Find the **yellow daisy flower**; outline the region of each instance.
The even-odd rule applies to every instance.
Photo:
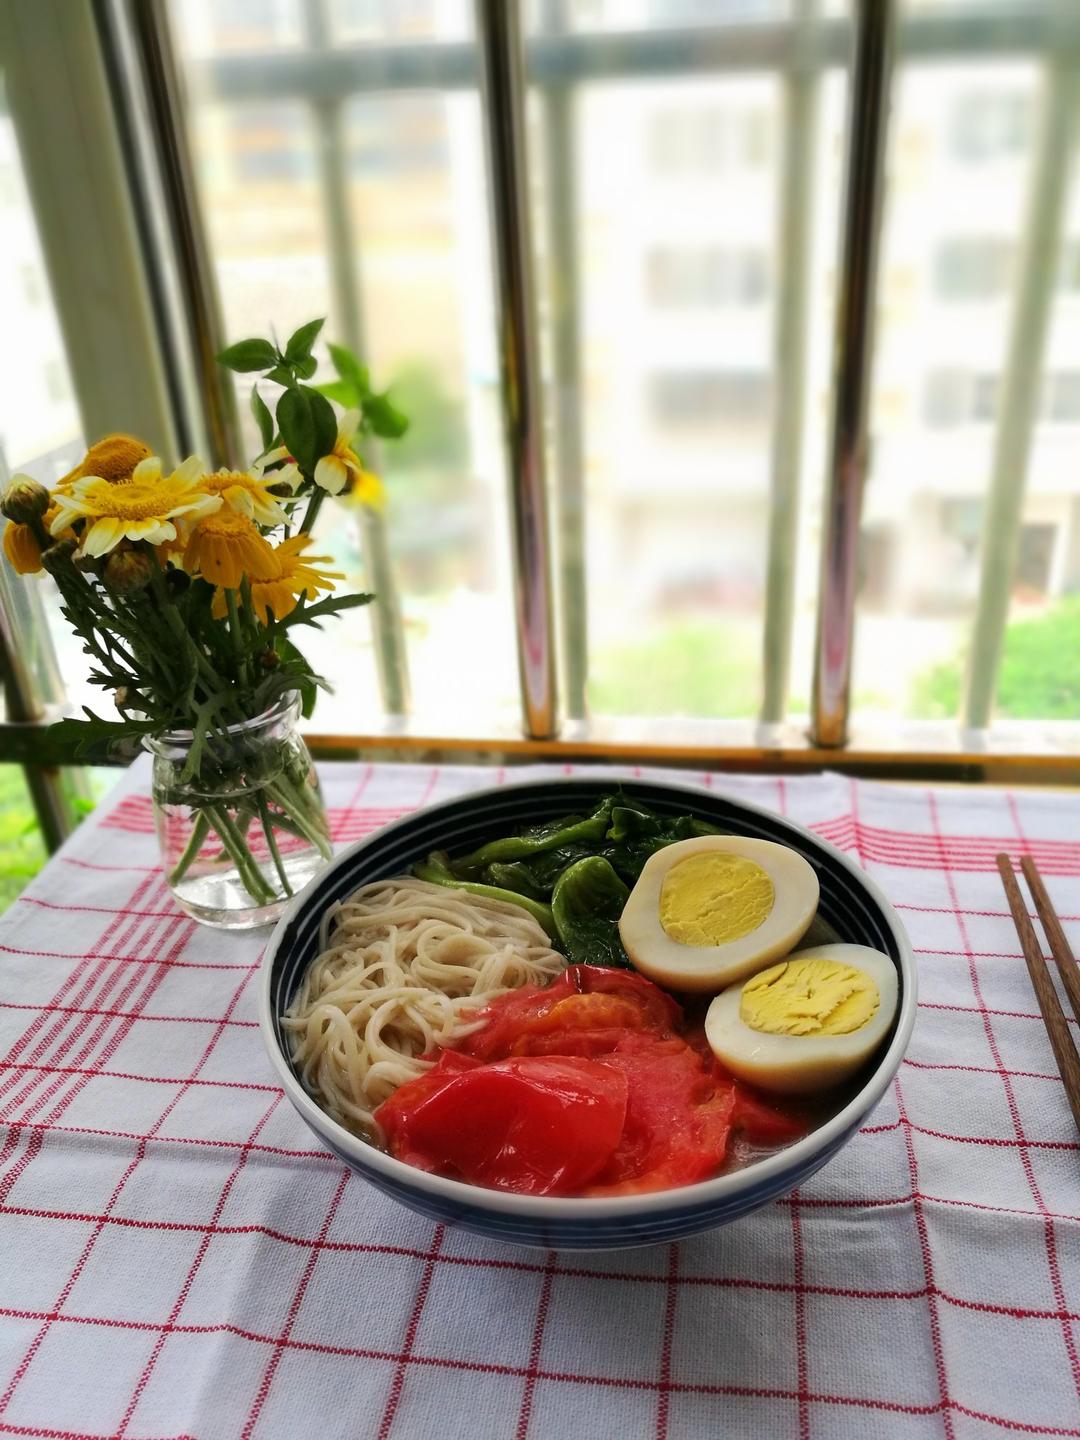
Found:
[[[107,553],[123,539],[158,545],[176,538],[175,520],[180,517],[192,519],[211,514],[223,505],[220,496],[208,494],[201,485],[202,465],[198,457],[192,456],[168,476],[163,476],[161,459],[153,455],[139,462],[129,480],[117,484],[98,476],[86,476],[75,482],[71,489],[55,495],[57,514],[49,528],[55,537],[77,520],[86,521],[82,536],[82,553],[96,557]]]
[[[301,594],[312,600],[322,591],[332,591],[334,581],[346,578],[339,572],[330,572],[314,568],[331,562],[330,557],[306,555],[302,553],[311,542],[311,536],[300,534],[283,541],[271,551],[277,572],[269,578],[251,582],[252,605],[261,622],[268,623],[270,613],[280,621],[294,609]],[[214,597],[212,613],[219,618],[226,613],[227,604],[224,591],[219,588]]]
[[[5,556],[17,573],[24,575],[38,573],[41,569],[41,547],[30,525],[9,521],[3,529],[3,548]],[[54,503],[45,511],[42,522],[47,532],[58,513],[58,507]],[[57,539],[75,538],[73,532],[68,528]]]
[[[199,520],[192,530],[184,554],[184,567],[191,573],[200,573],[210,584],[236,590],[245,576],[253,583],[274,577],[279,567],[272,548],[249,517],[225,507]]]
[[[90,446],[82,462],[59,481],[57,488],[69,488],[77,481],[85,477],[93,476],[113,482],[127,481],[140,462],[151,457],[151,448],[136,437],[116,432]]]
[[[385,507],[385,490],[381,478],[373,472],[362,469],[358,477],[354,477],[347,496],[348,501],[380,512]]]
[[[337,436],[332,452],[317,462],[314,472],[314,482],[331,495],[339,495],[347,488],[351,499],[379,509],[383,502],[383,487],[378,477],[365,470],[360,458],[351,445],[360,420],[359,411],[354,409],[344,413],[339,421]]]
[[[287,517],[274,496],[269,493],[269,486],[277,481],[260,475],[237,471],[218,471],[204,477],[203,486],[209,494],[220,495],[225,504],[236,512],[249,518],[266,527],[275,527],[286,522]]]
[[[252,470],[269,485],[286,486],[294,493],[302,483],[303,477],[299,468],[290,455],[287,447],[281,445],[263,455],[253,463]],[[275,465],[280,468],[271,469]]]
[[[6,559],[17,573],[21,575],[36,573],[41,569],[41,549],[31,527],[14,521],[10,521],[4,526],[3,537],[3,548]]]

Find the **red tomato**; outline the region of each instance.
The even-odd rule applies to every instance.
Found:
[[[476,1016],[488,1020],[484,1028],[463,1039],[458,1048],[464,1053],[486,1060],[517,1054],[565,1053],[551,1048],[549,1039],[534,1047],[533,1038],[578,1030],[672,1030],[681,1021],[681,1009],[674,1000],[644,978],[628,971],[583,965],[569,967],[546,988],[525,987],[499,997]],[[571,1053],[602,1053],[608,1046],[595,1050],[575,1050]]]
[[[628,1036],[607,1059],[626,1073],[629,1094],[626,1124],[616,1152],[588,1189],[589,1194],[633,1193],[690,1184],[716,1173],[725,1158],[735,1101],[731,1083],[716,1083],[692,1049],[679,1037]]]
[[[607,1163],[622,1134],[626,1117],[628,1089],[626,1076],[615,1066],[585,1058],[539,1057],[511,1058],[484,1065],[447,1053],[434,1070],[399,1088],[374,1114],[393,1156],[417,1167],[487,1187],[535,1195],[580,1193]]]
[[[701,1027],[686,1028],[677,1002],[641,976],[622,970],[576,965],[545,988],[527,987],[501,996],[479,1013],[487,1023],[444,1054],[435,1070],[401,1088],[375,1113],[393,1155],[421,1168],[520,1193],[609,1195],[643,1192],[691,1184],[716,1174],[728,1156],[731,1133],[740,1130],[753,1145],[777,1145],[804,1133],[805,1125],[757,1097],[716,1062]]]

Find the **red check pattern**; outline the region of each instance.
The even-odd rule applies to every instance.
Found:
[[[803,1191],[717,1232],[675,1246],[592,1257],[511,1249],[432,1225],[380,1197],[319,1148],[275,1086],[255,1024],[255,977],[262,939],[201,930],[174,909],[157,865],[142,763],[0,922],[0,1434],[77,1440],[292,1436],[554,1440],[580,1435],[643,1437],[980,1437],[1014,1434],[1080,1437],[1080,1149],[992,863],[997,850],[1035,854],[1074,943],[1080,948],[1080,797],[1031,791],[897,787],[825,776],[783,780],[706,775],[696,783],[759,801],[809,825],[858,859],[898,905],[920,960],[921,1016],[896,1086],[859,1135]],[[422,804],[507,778],[487,769],[339,765],[322,770],[336,840],[345,844]]]

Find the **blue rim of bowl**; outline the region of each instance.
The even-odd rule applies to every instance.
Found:
[[[324,1135],[336,1153],[397,1183],[452,1204],[549,1222],[643,1216],[679,1207],[720,1205],[739,1196],[748,1185],[760,1186],[810,1165],[823,1152],[836,1148],[880,1100],[896,1074],[909,1041],[917,1013],[917,980],[913,951],[902,923],[879,885],[842,851],[797,823],[753,802],[687,785],[613,773],[608,775],[562,776],[471,790],[408,814],[345,848],[290,904],[277,923],[264,952],[260,973],[259,1020],[263,1040],[284,1092],[313,1130]],[[836,1114],[799,1140],[747,1166],[689,1186],[625,1196],[575,1197],[526,1196],[477,1186],[431,1174],[393,1158],[333,1120],[304,1088],[287,1056],[272,991],[276,956],[302,914],[315,905],[333,877],[349,870],[352,859],[387,843],[397,831],[414,828],[419,818],[443,814],[462,806],[505,800],[532,789],[549,790],[555,786],[602,792],[625,788],[629,799],[650,790],[709,800],[759,818],[767,831],[786,830],[798,843],[792,847],[809,858],[816,852],[830,858],[872,901],[892,943],[885,947],[899,970],[900,1002],[889,1045],[864,1084]],[[318,917],[333,900],[332,896],[321,903]],[[418,847],[411,864],[427,853]]]

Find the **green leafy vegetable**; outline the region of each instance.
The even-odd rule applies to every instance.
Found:
[[[495,886],[460,880],[451,870],[444,852],[434,852],[426,861],[414,867],[414,873],[418,879],[517,905],[530,912],[549,936],[556,939],[557,934],[550,906]]]
[[[469,877],[495,862],[515,861],[577,842],[601,842],[609,826],[612,801],[606,798],[594,813],[588,817],[570,816],[525,830],[521,835],[508,837],[490,842],[454,864],[454,872]]]
[[[673,842],[719,832],[713,826],[690,815],[662,816],[621,795],[603,797],[590,815],[567,815],[488,842],[470,854],[450,861],[441,852],[415,871],[418,876],[517,903],[536,914],[537,906],[553,918],[551,926],[538,915],[547,930],[558,941],[571,963],[628,964],[618,933],[618,921],[629,891],[651,854]]]
[[[636,880],[649,857],[659,849],[682,840],[717,833],[716,827],[688,815],[669,817],[658,816],[640,805],[621,803],[614,806],[611,813],[611,823],[607,833],[609,843],[603,852],[623,878],[629,882]]]
[[[565,955],[571,964],[590,964],[627,968],[629,962],[619,936],[618,922],[630,891],[608,861],[600,856],[590,856],[575,862],[563,871],[555,885],[552,897],[552,914]]]

